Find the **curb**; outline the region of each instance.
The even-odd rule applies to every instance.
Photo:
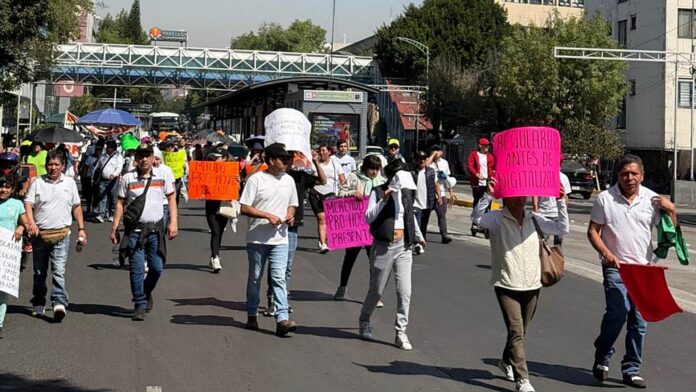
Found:
[[[457,206],[471,208],[473,208],[473,200],[463,200],[455,199],[453,204]],[[501,209],[502,207],[500,203],[496,201],[494,201],[491,208],[494,210]]]

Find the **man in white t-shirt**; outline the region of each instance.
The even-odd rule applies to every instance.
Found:
[[[556,221],[558,220],[558,216],[557,201],[555,197],[541,197],[533,196],[533,212],[549,219]],[[569,179],[565,174],[559,171],[561,184],[563,187],[565,194],[566,205],[568,205],[568,196],[572,191]],[[554,235],[554,245],[562,245],[563,235]],[[564,159],[561,156],[561,161]]]
[[[99,201],[97,213],[95,220],[101,224],[106,220],[113,220],[113,214],[115,206],[115,198],[118,182],[123,166],[123,158],[121,154],[118,150],[116,141],[111,140],[106,143],[106,150],[100,157],[94,174],[100,176],[92,180],[98,181]]]
[[[349,175],[357,170],[356,160],[349,154],[348,149],[348,144],[346,140],[339,140],[337,144],[337,153],[335,157],[343,171],[345,177],[348,178]]]
[[[430,149],[432,161],[429,166],[435,171],[440,193],[440,199],[435,205],[435,211],[437,216],[439,229],[441,236],[442,244],[449,244],[453,240],[448,234],[446,214],[447,210],[447,197],[452,197],[453,190],[447,187],[447,179],[451,174],[450,168],[448,162],[442,157],[443,153],[442,148],[438,145],[433,145]],[[427,228],[429,217],[429,213],[423,216],[425,228]]]
[[[652,246],[652,229],[659,224],[661,211],[667,212],[674,226],[678,223],[674,204],[641,185],[644,177],[644,168],[641,158],[629,154],[620,159],[617,165],[618,171],[618,183],[607,190],[600,193],[593,205],[587,234],[590,242],[600,256],[603,272],[603,284],[606,305],[599,335],[595,341],[595,359],[592,370],[594,377],[601,382],[608,378],[609,370],[609,362],[614,352],[614,345],[624,326],[627,322],[625,341],[626,352],[621,364],[624,384],[637,388],[646,388],[646,383],[640,375],[643,353],[643,345],[647,330],[647,323],[633,302],[629,295],[619,272],[620,264],[624,263],[649,265],[653,253]]]
[[[252,330],[258,330],[258,313],[260,289],[265,264],[267,259],[270,265],[271,283],[276,310],[276,336],[284,336],[296,330],[296,324],[289,320],[286,279],[289,246],[288,227],[294,225],[295,209],[299,206],[295,182],[285,172],[293,161],[293,154],[289,153],[282,143],[273,143],[265,148],[265,161],[268,166],[267,170],[256,174],[248,179],[240,199],[241,213],[250,217],[249,228],[246,236],[249,271],[247,285],[247,301],[246,305],[248,317],[246,328]]]
[[[175,189],[170,178],[160,169],[153,167],[153,147],[147,144],[141,144],[135,152],[136,169],[121,177],[119,185],[118,196],[110,238],[113,244],[120,243],[119,220],[124,216],[124,239],[129,247],[130,278],[133,301],[135,308],[133,321],[144,321],[146,313],[152,310],[154,301],[152,294],[161,275],[166,259],[166,249],[165,234],[170,241],[178,235],[177,206],[175,198]],[[135,200],[143,194],[146,188],[144,207],[140,212],[139,217],[133,216],[134,220],[128,219],[137,204]],[[165,228],[162,201],[166,197],[168,201],[169,221]],[[145,277],[145,265],[149,270]]]

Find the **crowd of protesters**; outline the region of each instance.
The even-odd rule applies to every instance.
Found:
[[[0,227],[13,231],[15,240],[25,242],[24,253],[33,253],[32,316],[44,317],[49,305],[56,323],[66,318],[69,301],[66,272],[73,222],[77,225],[78,250],[87,245],[86,221],[111,223],[110,241],[121,249],[117,267],[129,266],[134,321],[143,321],[154,306],[154,293],[167,261],[167,242],[178,237],[178,203],[186,198],[189,161],[240,162],[240,201],[205,201],[205,218],[210,230],[210,268],[214,273],[223,269],[220,248],[227,225],[240,214],[250,218],[245,239],[249,266],[246,290],[247,330],[258,330],[261,288],[267,263],[267,316],[276,317],[276,335],[284,336],[297,330],[289,301],[290,285],[299,231],[304,222],[304,201],[306,197],[317,219],[318,252],[329,253],[324,203],[331,198],[346,197],[369,200],[365,216],[374,240],[371,246],[345,248],[339,283],[333,300],[345,300],[350,274],[364,248],[369,262],[369,288],[357,318],[360,338],[372,339],[371,315],[382,305],[381,297],[392,272],[396,288],[395,346],[408,351],[413,348],[408,336],[413,257],[425,253],[428,220],[434,210],[442,244],[452,242],[447,226],[447,200],[454,198],[451,171],[439,145],[432,145],[428,151],[417,151],[410,161],[400,154],[400,141],[389,138],[387,156],[367,155],[359,166],[350,154],[348,140],[339,140],[334,146],[322,144],[306,154],[277,143],[254,142],[248,154],[233,156],[225,143],[192,145],[185,139],[157,141],[146,137],[135,144],[94,138],[75,156],[65,145],[47,146],[37,142],[23,145],[19,152],[8,147],[0,156]],[[484,137],[467,161],[474,198],[471,227],[490,232],[492,283],[508,333],[499,367],[507,379],[515,383],[516,391],[533,392],[525,359],[524,340],[541,294],[539,240],[553,235],[558,246],[569,229],[566,195],[570,192],[562,173],[558,198],[534,198],[534,214],[526,208],[527,197],[503,198],[503,209],[491,211],[495,181],[495,160]],[[676,223],[675,205],[641,186],[644,167],[639,157],[626,156],[618,164],[618,184],[601,194],[593,208],[588,236],[603,263],[607,308],[597,340],[593,375],[600,381],[606,380],[613,346],[623,325],[628,321],[627,354],[622,363],[623,382],[641,389],[646,384],[639,374],[647,325],[628,296],[618,273],[619,261],[649,263],[651,230],[662,210]],[[0,292],[0,338],[8,297]],[[640,207],[641,214],[625,214],[625,208]],[[308,120],[298,111],[303,128],[311,127]],[[52,280],[50,303],[47,299],[49,270]],[[228,203],[236,214],[222,213]]]

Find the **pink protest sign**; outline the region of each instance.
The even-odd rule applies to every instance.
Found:
[[[548,127],[521,127],[512,129],[496,134],[493,138],[493,152],[496,158],[495,178],[497,182],[495,193],[495,198],[522,196],[558,196],[560,187],[560,163],[561,143],[560,134],[556,129]]]
[[[373,241],[368,224],[365,219],[365,213],[369,200],[366,198],[360,201],[353,197],[324,200],[324,206],[328,247],[332,250],[371,245]]]

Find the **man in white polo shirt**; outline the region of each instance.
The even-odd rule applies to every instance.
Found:
[[[248,179],[240,199],[241,213],[250,217],[249,228],[246,238],[249,267],[247,286],[247,301],[246,306],[248,317],[246,328],[252,330],[259,330],[257,319],[260,287],[265,264],[267,259],[270,266],[271,283],[276,310],[276,336],[284,336],[296,330],[296,324],[289,320],[289,314],[286,283],[286,274],[289,248],[288,227],[294,225],[295,208],[299,206],[295,183],[291,177],[284,172],[293,161],[293,157],[281,143],[272,143],[265,148],[265,161],[269,168],[252,176]]]
[[[60,322],[65,317],[68,304],[68,294],[65,281],[65,272],[70,246],[70,227],[74,216],[78,226],[78,235],[84,246],[87,241],[81,205],[81,200],[74,179],[62,174],[66,159],[63,153],[56,151],[48,151],[45,165],[47,173],[34,179],[25,197],[24,202],[29,224],[28,234],[33,237],[33,262],[34,270],[33,281],[32,316],[42,317],[45,311],[47,288],[46,281],[49,265],[51,266],[53,285],[51,296],[54,320]]]
[[[640,368],[642,361],[643,344],[647,329],[647,324],[629,296],[619,273],[620,263],[648,264],[652,257],[651,231],[660,221],[660,210],[668,212],[673,224],[677,222],[675,206],[669,200],[642,186],[644,171],[642,160],[637,156],[628,154],[618,162],[618,183],[600,194],[594,204],[591,213],[591,220],[588,230],[588,240],[600,255],[603,267],[604,286],[606,309],[601,325],[600,333],[595,342],[595,360],[592,371],[595,378],[600,381],[605,381],[608,377],[610,360],[614,352],[614,344],[621,332],[623,325],[628,322],[625,341],[626,352],[622,362],[623,383],[636,388],[646,388],[646,383],[640,375]]]
[[[116,141],[111,140],[106,143],[106,151],[100,157],[94,175],[97,177],[93,179],[97,184],[99,195],[97,214],[95,220],[100,223],[106,220],[113,220],[113,214],[115,206],[115,196],[118,180],[123,167],[123,158],[118,150]]]
[[[154,301],[152,293],[161,275],[166,259],[166,250],[165,233],[170,241],[178,235],[177,216],[177,207],[175,197],[175,189],[171,180],[162,170],[153,166],[153,148],[147,144],[141,144],[135,152],[136,169],[121,177],[118,193],[119,198],[116,205],[110,238],[115,245],[121,241],[118,230],[120,218],[124,217],[124,241],[128,241],[132,299],[135,309],[133,321],[144,321],[146,313],[152,310]],[[168,201],[169,221],[165,229],[162,201],[165,196]],[[146,188],[144,203],[140,208],[133,208],[139,204],[137,198],[144,194]],[[146,262],[149,269],[145,278],[145,268]]]

